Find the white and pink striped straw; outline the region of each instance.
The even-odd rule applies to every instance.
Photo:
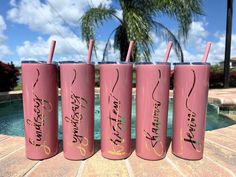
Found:
[[[169,56],[172,46],[172,41],[169,41],[168,44],[166,52],[164,58],[163,62],[165,62],[165,64],[168,60]]]
[[[51,41],[50,51],[49,52],[47,64],[51,64],[52,62],[53,57],[56,44],[56,41],[54,40]]]
[[[90,64],[91,62],[92,52],[94,45],[94,40],[90,39],[89,43],[89,47],[87,57],[87,64]]]
[[[129,47],[126,58],[125,62],[130,62],[130,59],[134,45],[134,41],[130,41],[129,46]]]
[[[202,61],[202,63],[206,63],[209,53],[211,46],[211,42],[208,42],[205,49],[204,55]]]

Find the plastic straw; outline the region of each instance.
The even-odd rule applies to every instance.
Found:
[[[91,62],[92,52],[94,44],[94,40],[90,39],[89,43],[89,47],[87,57],[87,64],[90,64]]]
[[[164,61],[162,62],[167,62],[169,57],[170,52],[172,47],[172,41],[169,41],[168,44],[166,52],[164,57]]]
[[[208,42],[205,49],[204,55],[202,61],[202,63],[206,63],[209,53],[211,46],[211,42]]]
[[[129,46],[128,52],[126,58],[126,60],[124,61],[129,62],[130,60],[130,59],[134,45],[134,41],[130,41]]]
[[[55,40],[52,40],[51,43],[50,51],[49,52],[48,59],[47,63],[50,64],[52,63],[52,61],[54,53],[56,42]]]

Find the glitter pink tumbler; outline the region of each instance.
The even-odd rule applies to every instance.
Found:
[[[57,80],[57,66],[53,64],[37,63],[28,61],[26,62],[22,62],[22,72],[23,94],[24,120],[25,130],[25,134],[26,154],[27,158],[37,160],[49,158],[57,153],[57,147],[58,141],[57,137],[58,123],[58,103]]]
[[[166,154],[167,148],[167,127],[168,107],[169,93],[170,71],[170,64],[164,62],[162,63],[143,63],[137,64],[136,71],[137,75],[136,96],[136,154],[140,157],[144,159],[151,160],[158,160],[164,158]]]
[[[61,85],[62,107],[63,140],[63,146],[64,154],[65,158],[73,160],[80,160],[85,159],[91,156],[94,152],[94,98],[95,74],[94,65],[91,64],[71,62],[64,62],[60,65]]]
[[[172,152],[177,156],[186,159],[195,160],[200,160],[203,156],[204,138],[207,106],[209,75],[209,64],[203,63],[195,63],[191,64],[187,63],[183,63],[181,64],[176,64],[174,71],[174,102],[173,125],[173,135]]]
[[[122,159],[126,158],[130,155],[131,151],[130,147],[131,139],[131,121],[132,87],[132,63],[122,63],[118,64],[110,62],[106,63],[99,64],[100,72],[100,83],[101,91],[100,89],[101,97],[101,148],[102,154],[105,158],[112,159]]]

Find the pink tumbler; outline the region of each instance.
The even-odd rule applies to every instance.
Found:
[[[100,82],[101,108],[101,150],[102,154],[105,158],[117,160],[127,158],[131,154],[131,150],[130,146],[131,142],[131,117],[132,95],[132,63],[123,63],[117,64],[113,62],[108,62],[106,63],[101,63],[99,67],[100,67]]]
[[[65,158],[72,160],[80,160],[85,159],[93,155],[94,151],[94,96],[95,76],[95,72],[94,65],[85,63],[71,62],[62,62],[60,66],[61,84],[62,108],[62,116],[63,138],[63,144],[64,154]]]
[[[181,158],[185,159],[194,160],[200,160],[203,156],[204,139],[207,105],[208,96],[209,74],[209,64],[205,63],[194,63],[192,64],[186,63],[175,64],[174,77],[174,101],[173,124],[173,137],[172,150],[173,154]]]
[[[137,64],[136,71],[137,75],[136,90],[136,154],[140,157],[144,159],[151,160],[159,160],[165,157],[167,149],[167,126],[169,93],[170,71],[170,63],[141,63]]]
[[[50,157],[56,154],[58,150],[58,140],[57,136],[58,126],[58,102],[57,79],[57,66],[53,64],[39,63],[31,61],[22,61],[22,72],[23,94],[24,119],[26,154],[27,158],[37,160],[45,159]]]

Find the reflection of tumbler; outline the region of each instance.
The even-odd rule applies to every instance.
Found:
[[[126,158],[130,155],[131,151],[130,147],[131,139],[131,121],[132,87],[132,64],[128,63],[123,63],[119,64],[113,63],[101,63],[100,66],[100,83],[101,91],[100,89],[101,97],[101,148],[102,154],[105,158],[112,159],[122,159]]]
[[[35,63],[28,61],[22,63],[22,72],[23,94],[24,117],[25,133],[26,155],[28,159],[33,159],[37,160],[49,158],[57,153],[57,149],[58,141],[57,137],[58,123],[58,102],[57,79],[57,66],[53,64],[39,63]]]
[[[167,125],[168,107],[169,93],[170,71],[170,64],[166,63],[159,63],[155,64],[149,63],[142,63],[137,65],[136,70],[137,75],[136,106],[136,154],[140,157],[149,160],[158,160],[164,158],[166,154],[167,148]]]
[[[82,63],[78,63],[64,62],[60,65],[61,83],[62,109],[63,139],[63,144],[64,154],[65,158],[73,160],[78,160],[85,159],[91,156],[94,152],[94,96],[95,74],[94,65],[90,64]]]
[[[177,156],[185,159],[196,160],[201,159],[203,156],[204,139],[205,129],[206,115],[208,95],[209,71],[209,64],[199,63],[194,63],[192,64],[176,64],[174,72],[174,101],[173,124],[173,135],[172,152]]]

